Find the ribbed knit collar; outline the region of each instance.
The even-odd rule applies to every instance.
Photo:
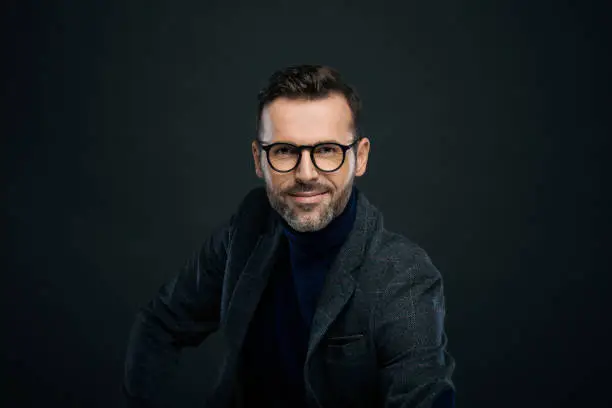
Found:
[[[290,227],[283,218],[279,216],[282,223],[284,233],[288,240],[293,253],[297,249],[300,253],[310,254],[326,252],[339,247],[344,242],[352,228],[356,217],[356,205],[358,192],[357,188],[353,185],[349,200],[343,212],[329,223],[326,227],[318,231],[308,232],[299,232]]]

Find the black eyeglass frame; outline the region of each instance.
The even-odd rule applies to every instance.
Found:
[[[305,148],[309,150],[311,161],[318,170],[325,173],[331,173],[340,169],[343,165],[346,159],[346,152],[357,144],[361,138],[358,138],[349,145],[344,145],[334,142],[324,142],[311,145],[299,145],[301,146],[286,142],[280,142],[264,145],[258,138],[256,140],[261,149],[265,151],[267,160],[272,169],[280,173],[287,173],[293,171],[299,166],[302,156],[302,152]],[[269,150],[278,145],[287,145],[298,149],[299,154],[295,166],[288,170],[281,171],[275,168],[272,164],[269,155]],[[314,156],[314,152],[316,148],[325,145],[334,145],[339,147],[343,152],[343,157],[341,162],[338,167],[332,170],[324,170],[317,166]]]

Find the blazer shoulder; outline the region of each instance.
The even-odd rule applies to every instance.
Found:
[[[264,187],[259,186],[254,188],[253,188],[246,193],[240,202],[238,206],[238,212],[252,212],[257,210],[257,209],[261,210],[269,206],[266,192]]]
[[[379,262],[379,269],[383,271],[386,279],[394,279],[397,275],[401,275],[409,272],[414,278],[430,278],[437,279],[440,277],[440,273],[433,263],[429,255],[424,248],[414,241],[402,234],[384,229],[380,232],[379,238],[372,255]]]
[[[247,230],[252,233],[258,234],[263,232],[271,225],[272,217],[272,209],[269,202],[265,188],[260,186],[252,189],[248,191],[238,205],[232,217],[234,229],[243,231]]]

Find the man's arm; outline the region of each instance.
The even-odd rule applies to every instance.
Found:
[[[126,355],[123,387],[123,392],[127,399],[130,407],[152,407],[161,400],[165,391],[164,387],[173,374],[178,362],[179,354],[183,347],[196,347],[212,332],[218,328],[224,269],[226,260],[232,218],[227,225],[216,229],[208,238],[200,250],[195,252],[172,280],[162,286],[154,297],[139,310],[130,332]]]
[[[379,364],[379,374],[381,393],[386,408],[447,408],[454,407],[454,385],[451,378],[456,363],[446,350],[447,339],[444,328],[445,307],[441,275],[422,249],[418,249],[408,270],[398,272],[387,287],[378,306],[375,319],[376,330],[375,334]]]

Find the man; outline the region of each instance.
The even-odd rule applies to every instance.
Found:
[[[124,393],[135,406],[150,406],[183,347],[205,344],[211,351],[210,367],[214,379],[209,385],[207,407],[451,407],[454,403],[454,385],[451,378],[456,363],[447,351],[444,324],[445,309],[442,278],[425,251],[405,237],[385,230],[382,216],[354,184],[354,178],[365,174],[371,141],[359,134],[360,100],[354,88],[344,82],[337,70],[323,66],[291,66],[272,75],[266,88],[260,92],[256,140],[251,143],[256,173],[266,184],[249,192],[225,226],[218,229],[176,276],[139,313],[131,333],[126,362]]]

